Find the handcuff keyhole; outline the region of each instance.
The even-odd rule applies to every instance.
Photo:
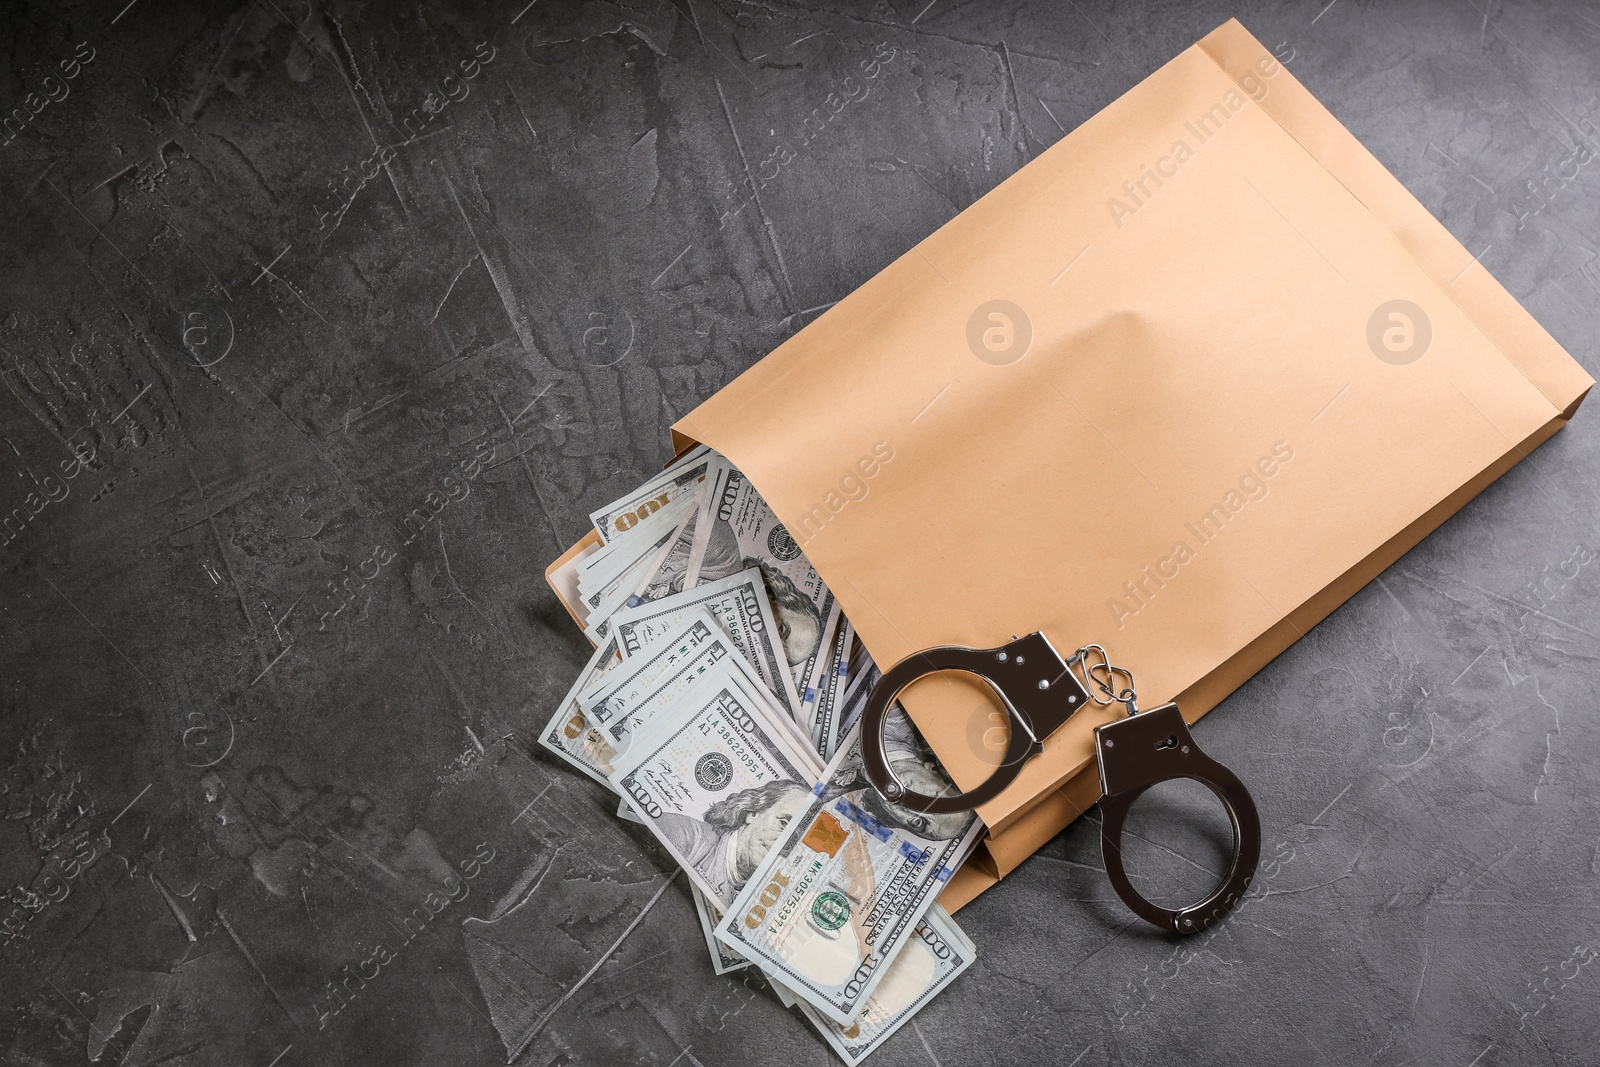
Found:
[[[1172,735],[1161,741],[1157,742],[1156,747],[1157,751],[1175,748],[1178,744],[1178,740],[1176,736]]]

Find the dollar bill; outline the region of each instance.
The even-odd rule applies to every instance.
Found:
[[[711,901],[698,887],[691,884],[690,888],[715,974],[720,975],[750,967],[749,961],[737,955],[715,938],[713,931],[723,914],[722,909]]]
[[[621,574],[651,561],[659,549],[674,536],[677,527],[686,513],[693,508],[694,496],[684,495],[674,500],[592,555],[585,558],[578,568],[578,583],[581,594],[587,599],[614,583]]]
[[[840,712],[837,718],[839,734],[824,753],[824,759],[831,760],[841,741],[856,725],[873,689],[882,675],[867,652],[863,643],[858,640],[852,656]],[[892,708],[899,709],[899,704],[893,704]]]
[[[594,628],[626,603],[644,579],[652,573],[657,559],[671,535],[669,533],[650,553],[639,557],[618,575],[602,585],[589,587],[588,591],[580,590],[590,621],[590,630]]]
[[[572,687],[557,707],[540,738],[541,744],[560,758],[611,789],[615,788],[607,776],[611,747],[602,735],[590,726],[578,703],[578,695],[585,688],[592,685],[615,665],[621,662],[615,639],[598,646]]]
[[[722,908],[731,903],[797,809],[804,809],[822,765],[775,702],[723,662],[642,730],[613,769],[612,781],[693,882]]]
[[[692,686],[699,683],[722,660],[753,689],[763,693],[766,688],[711,615],[701,607],[688,616],[680,628],[645,647],[642,651],[599,678],[598,683],[578,695],[578,707],[615,753],[624,752],[639,729],[650,724],[653,716],[670,707]]]
[[[800,1009],[847,1065],[857,1065],[879,1048],[891,1035],[972,964],[977,954],[971,941],[942,908],[934,904],[915,929],[912,936],[887,967],[883,977],[865,1003],[858,1018],[847,1027],[829,1021],[807,1003],[800,1004]]]
[[[854,1021],[927,910],[983,830],[974,812],[939,815],[921,814],[886,802],[869,782],[862,767],[859,725],[847,738],[805,805],[747,882],[716,931],[719,939],[772,975],[828,1019],[847,1027]],[[935,795],[953,788],[905,716],[890,716],[885,733],[885,751],[899,778],[915,791]]]
[[[830,645],[826,668],[820,676],[811,701],[805,705],[813,746],[825,760],[830,758],[839,738],[838,721],[843,708],[843,699],[850,659],[850,652],[855,638],[853,626],[841,615],[836,633]]]
[[[678,529],[672,542],[658,555],[654,569],[637,588],[638,602],[651,602],[682,592],[688,587],[687,572],[696,530],[707,514],[710,497],[709,489],[704,488],[697,494],[695,504]]]
[[[785,711],[794,719],[798,710],[779,639],[779,633],[759,570],[754,568],[654,601],[620,609],[611,619],[621,655],[630,659],[643,647],[677,629],[694,610],[707,609]]]
[[[703,446],[699,446],[632,492],[611,502],[591,513],[590,519],[603,542],[609,544],[614,538],[627,533],[640,523],[684,493],[693,491],[720,463],[720,459]]]
[[[794,709],[807,702],[806,691],[814,687],[824,653],[838,624],[839,608],[834,598],[789,533],[741,472],[724,462],[711,488],[708,521],[698,524],[688,571],[697,585],[711,582],[752,567],[758,567],[775,607],[783,649],[795,690]]]

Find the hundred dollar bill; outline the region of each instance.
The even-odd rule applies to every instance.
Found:
[[[827,657],[827,666],[820,676],[811,701],[805,705],[813,746],[825,760],[830,758],[840,736],[839,723],[850,660],[850,653],[855,638],[853,626],[842,615]]]
[[[695,500],[686,494],[674,500],[592,555],[585,558],[578,568],[578,582],[581,593],[587,598],[614,582],[622,573],[653,561],[660,548],[673,537],[684,515],[691,510]]]
[[[866,778],[860,756],[860,727],[848,736],[812,794],[730,907],[716,935],[831,1020],[847,1027],[852,1024],[929,907],[983,829],[974,812],[939,815],[923,814],[886,802]],[[935,795],[953,788],[904,715],[888,717],[884,749],[900,780],[918,792]]]
[[[758,567],[775,606],[785,656],[795,688],[794,709],[807,701],[807,690],[813,687],[839,616],[838,604],[789,533],[742,473],[724,461],[710,492],[708,521],[698,525],[688,571],[698,585],[753,567]]]
[[[656,577],[676,546],[692,528],[698,511],[691,508],[672,532],[655,542],[651,552],[641,558],[604,588],[596,597],[599,602],[590,606],[584,633],[596,645],[610,634],[611,618],[620,609],[661,598],[665,593],[652,588]]]
[[[831,760],[841,741],[855,726],[881,674],[862,643],[858,641],[852,656],[840,713],[837,717],[839,734],[824,753],[824,759]],[[897,703],[892,708],[904,713]]]
[[[711,901],[699,888],[691,884],[690,889],[694,900],[702,931],[711,957],[714,973],[721,975],[749,967],[751,962],[738,956],[714,937],[713,930],[724,914],[722,909]]]
[[[605,671],[590,675],[587,686],[572,699],[573,708],[557,739],[567,744],[571,758],[581,760],[592,773],[610,775],[627,726],[643,721],[656,708],[670,703],[704,671],[706,665],[732,652],[725,636],[704,611],[687,621],[684,627],[650,648],[653,655],[642,655],[631,661],[612,661]],[[690,668],[686,662],[702,652],[712,652],[698,668]],[[582,729],[581,738],[569,739],[566,734]],[[671,673],[675,665],[681,668],[675,678]],[[614,649],[614,637],[606,642]]]
[[[703,446],[699,446],[632,492],[607,504],[590,515],[591,522],[603,541],[608,544],[615,538],[630,531],[638,524],[682,494],[693,491],[719,464],[719,457]]]
[[[649,644],[637,655],[621,663],[576,698],[580,709],[616,754],[626,750],[633,734],[650,724],[654,716],[668,708],[692,686],[700,683],[715,665],[723,661],[755,691],[764,693],[766,688],[711,615],[702,608],[689,615],[680,628]]]
[[[779,640],[779,633],[759,570],[754,568],[655,601],[621,609],[611,619],[612,632],[617,636],[619,652],[627,659],[637,654],[642,647],[676,630],[695,609],[707,609],[782,708],[793,718],[798,709]]]
[[[586,687],[592,685],[613,666],[621,662],[614,638],[598,646],[572,688],[558,705],[539,741],[554,754],[611,789],[615,788],[606,776],[611,748],[602,735],[591,727],[578,704],[578,694]]]
[[[615,577],[601,585],[589,587],[588,591],[580,590],[590,621],[588,629],[598,629],[598,624],[606,620],[622,606],[630,602],[630,598],[643,580],[651,574],[661,550],[666,547],[665,543],[671,536],[670,532],[649,554],[640,557]]]
[[[830,1022],[807,1003],[799,1007],[845,1063],[854,1067],[878,1049],[893,1033],[974,962],[976,951],[971,941],[942,908],[935,904],[916,928],[912,936],[888,966],[883,977],[865,1003],[858,1019],[847,1027]]]
[[[612,781],[693,882],[722,908],[729,904],[784,829],[792,813],[804,808],[822,765],[771,697],[752,687],[726,662],[718,665],[636,737],[612,771]]]
[[[672,541],[657,557],[654,568],[636,590],[637,602],[651,602],[682,592],[687,588],[687,570],[696,530],[706,515],[710,497],[709,490],[703,487],[696,497],[696,502],[679,527]]]

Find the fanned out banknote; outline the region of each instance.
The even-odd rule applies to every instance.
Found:
[[[578,704],[578,695],[584,688],[592,685],[612,667],[622,662],[613,639],[598,646],[571,689],[559,704],[540,737],[541,743],[553,753],[608,788],[613,788],[603,768],[608,765],[611,749],[602,735],[591,727]]]
[[[609,503],[591,514],[589,519],[603,542],[607,543],[628,532],[640,522],[685,492],[690,492],[706,479],[708,471],[721,459],[704,446],[699,446],[681,457],[659,474],[632,492]]]
[[[800,1003],[800,1010],[847,1065],[858,1064],[879,1048],[894,1032],[973,963],[977,953],[971,941],[942,908],[934,904],[915,929],[912,936],[888,964],[883,977],[864,1004],[858,1018],[847,1027],[831,1022],[808,1003]]]
[[[696,584],[687,572],[696,529],[705,521],[710,498],[709,488],[703,485],[695,497],[693,506],[680,525],[671,542],[658,555],[653,569],[636,590],[637,602],[653,602],[684,591]]]
[[[786,528],[743,474],[728,463],[717,472],[704,522],[698,523],[689,563],[690,574],[701,584],[753,567],[758,568],[775,607],[795,698],[791,706],[800,722],[799,707],[807,703],[839,619],[839,605]]]
[[[847,1026],[855,1021],[892,960],[981,833],[982,825],[973,811],[938,816],[920,813],[886,802],[867,779],[861,763],[859,727],[850,734],[802,808],[729,907],[727,917],[717,929],[717,938],[770,974],[831,1021]],[[886,754],[899,779],[918,792],[935,795],[953,788],[904,716],[890,716],[885,738]]]
[[[822,751],[823,759],[831,761],[843,739],[856,725],[871,693],[881,675],[864,646],[858,641],[853,651],[847,673],[840,711],[836,717],[838,734],[826,743]],[[894,703],[891,707],[904,714],[899,705]]]
[[[654,716],[669,708],[693,686],[700,683],[721,662],[742,678],[747,688],[766,697],[769,692],[719,623],[703,608],[696,608],[683,619],[679,627],[644,647],[639,653],[605,673],[588,689],[578,694],[577,702],[587,721],[613,749],[613,764],[631,743],[632,735],[651,725]]]
[[[720,975],[750,967],[749,961],[739,956],[715,938],[714,929],[723,916],[722,908],[709,899],[697,886],[691,885],[691,890],[703,934],[715,973]]]
[[[592,642],[598,643],[609,635],[610,621],[620,608],[640,602],[639,591],[647,586],[659,562],[670,549],[688,515],[693,514],[694,497],[674,500],[671,511],[664,509],[651,519],[664,519],[661,525],[649,526],[640,523],[639,533],[625,540],[620,539],[612,543],[613,559],[621,561],[620,568],[614,575],[602,574],[592,579],[592,585],[584,586],[584,571],[579,572],[580,593],[589,607],[589,621],[586,634]]]
[[[819,677],[812,701],[806,707],[813,747],[826,759],[830,757],[839,739],[839,718],[842,712],[851,652],[855,640],[854,627],[842,616],[828,651],[826,667]]]
[[[760,570],[754,567],[661,599],[618,611],[611,621],[621,654],[627,659],[638,654],[642,648],[678,628],[690,613],[702,608],[710,612],[792,720],[799,705],[794,700],[771,603],[767,597]]]
[[[771,696],[753,688],[729,663],[721,662],[641,730],[614,766],[611,780],[693,882],[721,907],[727,907],[785,828],[791,813],[806,806],[812,784],[822,772],[821,762]]]
[[[696,493],[684,493],[636,524],[624,535],[620,535],[591,555],[585,557],[578,567],[578,586],[586,598],[613,581],[619,574],[651,556],[656,548],[669,536],[696,502]]]

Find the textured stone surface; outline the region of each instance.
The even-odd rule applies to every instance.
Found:
[[[1592,372],[1600,368],[1600,168],[1576,163],[1574,138],[1600,143],[1600,11],[1569,2],[1024,3],[893,0],[811,8],[782,0],[482,5],[68,0],[0,13],[0,110],[29,116],[0,151],[0,513],[25,508],[0,557],[0,884],[11,888],[0,946],[0,1056],[7,1064],[825,1064],[830,1051],[756,982],[712,976],[682,879],[638,827],[617,823],[603,793],[529,744],[585,657],[584,643],[542,582],[542,567],[583,531],[585,513],[663,462],[670,422],[1181,49],[1236,13]],[[1198,736],[1252,784],[1265,819],[1263,890],[1235,917],[1193,941],[1175,944],[1132,921],[1103,881],[1092,814],[961,915],[980,962],[877,1056],[876,1064],[1592,1063],[1600,946],[1597,501],[1600,433],[1588,412],[1208,716]],[[1169,888],[1218,861],[1191,793],[1140,822],[1154,842],[1143,875]],[[64,463],[51,499],[26,497]]]

